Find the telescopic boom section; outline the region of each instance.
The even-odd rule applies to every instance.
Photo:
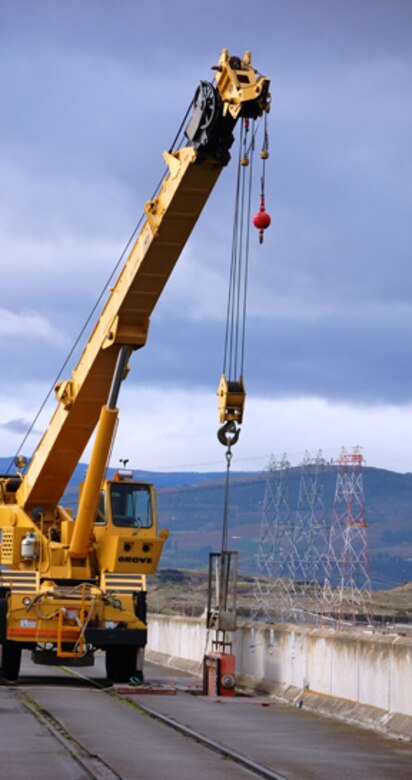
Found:
[[[157,196],[145,205],[146,220],[81,357],[69,380],[59,383],[55,388],[58,406],[32,460],[16,496],[18,504],[28,510],[39,506],[45,511],[53,510],[62,495],[99,419],[102,407],[106,404],[120,350],[125,346],[132,351],[144,346],[147,336],[150,316],[202,210],[223,168],[230,159],[229,149],[233,142],[232,131],[238,117],[256,117],[269,109],[269,81],[252,69],[249,51],[242,58],[232,57],[224,49],[215,70],[215,84],[203,81],[196,92],[193,107],[193,115],[186,129],[187,146],[163,155],[168,168]]]

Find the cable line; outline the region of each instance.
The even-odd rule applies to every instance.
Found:
[[[250,224],[253,160],[256,130],[253,122],[252,139],[248,145],[249,120],[244,120],[241,126],[233,224],[231,258],[224,347],[223,372],[228,381],[236,381],[241,378],[244,366],[245,336],[246,320],[249,258],[250,242]]]
[[[33,430],[53,391],[61,376],[66,368],[94,315],[125,256],[136,236],[145,218],[145,214],[143,213],[131,234],[127,242],[95,303],[89,313],[74,342],[44,398],[40,406],[22,440],[15,454],[11,459],[5,474],[9,474],[12,467]],[[172,152],[179,138],[182,134],[184,126],[187,120],[192,105],[191,101],[172,143],[169,148],[169,152]],[[167,172],[166,168],[154,190],[151,199],[154,199],[160,188]]]
[[[39,418],[63,372],[67,366],[94,314],[102,299],[118,268],[130,246],[143,220],[142,216],[133,231],[116,263],[101,292],[89,313],[72,346],[57,374],[46,395],[21,442],[17,451],[11,461],[6,472],[8,474],[15,460],[18,456],[31,433],[36,423]]]

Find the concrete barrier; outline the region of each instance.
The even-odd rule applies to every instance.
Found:
[[[384,635],[365,630],[339,631],[301,626],[281,625],[245,624],[239,627],[234,637],[234,652],[236,656],[238,684],[246,689],[263,692],[287,701],[315,709],[319,712],[386,732],[407,739],[412,739],[412,638],[391,634]],[[148,658],[196,673],[201,673],[202,662],[208,643],[204,621],[201,619],[151,614],[149,622]]]

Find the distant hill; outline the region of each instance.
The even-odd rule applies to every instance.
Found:
[[[199,568],[207,566],[209,552],[220,549],[223,512],[225,477],[222,472],[152,472],[135,470],[135,479],[153,482],[159,493],[160,524],[171,531],[162,559],[162,566],[177,568]],[[403,474],[365,466],[363,473],[372,582],[375,588],[387,588],[397,586],[412,580],[412,473]],[[230,546],[239,551],[239,566],[243,571],[253,573],[255,569],[255,558],[267,472],[233,472],[230,490],[229,534]],[[66,506],[76,507],[78,486],[85,474],[87,464],[79,464],[62,501]],[[336,480],[336,466],[327,466],[324,477],[326,507],[331,518]],[[290,470],[291,510],[296,509],[301,469],[297,467]],[[11,459],[0,458],[0,472],[4,473]]]
[[[368,539],[371,575],[374,588],[390,588],[412,580],[412,474],[402,474],[365,466],[363,473],[366,512],[368,524]],[[159,490],[160,517],[162,524],[169,528],[171,535],[162,559],[162,566],[191,568],[206,566],[209,552],[220,548],[224,495],[224,478],[194,486],[168,488]],[[248,476],[233,476],[230,492],[230,515],[229,546],[239,551],[239,564],[242,571],[254,573],[256,564],[255,556],[259,533],[267,473],[256,473]],[[329,518],[331,517],[336,483],[336,467],[326,467],[324,478],[325,486],[325,499]],[[292,468],[290,473],[291,510],[296,510],[301,468]]]
[[[134,470],[135,478],[142,481],[155,483],[157,489],[172,486],[172,487],[197,484],[212,479],[216,479],[222,476],[222,472],[211,472],[206,474],[198,472],[154,472],[139,470]],[[70,483],[71,490],[78,487],[79,483],[83,481],[87,468],[87,463],[79,463],[75,470]],[[0,457],[0,473],[5,473],[13,461],[12,457],[8,458]],[[111,468],[108,470],[109,476],[113,476],[116,469]],[[10,473],[15,473],[15,467],[12,465],[10,469]]]

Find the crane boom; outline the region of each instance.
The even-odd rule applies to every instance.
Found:
[[[269,108],[269,81],[256,73],[250,64],[250,52],[242,59],[230,56],[224,49],[215,71],[217,87],[202,81],[195,95],[193,116],[186,130],[190,145],[163,155],[168,168],[157,196],[145,204],[146,219],[115,286],[80,359],[69,380],[59,383],[55,389],[59,405],[36,451],[16,496],[17,503],[27,511],[37,506],[47,511],[55,508],[65,489],[98,421],[101,409],[107,398],[119,351],[124,345],[135,350],[145,345],[150,316],[173,269],[223,168],[230,158],[228,150],[233,142],[232,129],[239,116],[257,116]]]
[[[41,506],[46,509],[56,506],[97,423],[101,408],[107,398],[119,350],[123,345],[136,349],[145,345],[150,315],[220,173],[223,166],[212,159],[203,161],[201,166],[196,165],[197,153],[192,146],[165,157],[170,167],[157,198],[146,205],[147,218],[119,278],[70,380],[59,384],[55,390],[59,403],[47,430],[39,445],[16,497],[18,503],[28,509],[33,506]]]

